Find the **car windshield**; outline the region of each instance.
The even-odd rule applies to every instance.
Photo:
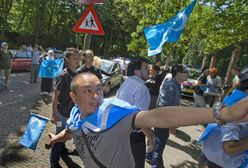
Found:
[[[113,64],[109,62],[102,61],[100,69],[108,73],[110,73],[112,68],[112,66]]]
[[[31,58],[31,54],[32,53],[23,51],[19,51],[15,54],[15,58]]]
[[[201,70],[199,69],[200,70],[196,69],[189,69],[188,72],[188,78],[193,79],[197,79],[201,74]]]

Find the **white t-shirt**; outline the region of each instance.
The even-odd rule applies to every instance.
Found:
[[[145,81],[136,76],[129,76],[123,83],[117,92],[116,96],[120,99],[125,101],[129,103],[130,105],[138,107],[142,110],[146,110],[149,108],[150,102],[150,94],[148,89],[145,85]]]
[[[215,78],[211,78],[209,74],[207,77],[207,84],[210,84],[210,88],[208,87],[206,91],[207,94],[211,94],[214,95],[220,93],[221,93],[222,82],[221,78],[217,75]],[[214,87],[217,86],[217,88]]]

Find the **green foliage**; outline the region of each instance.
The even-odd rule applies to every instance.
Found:
[[[181,62],[195,64],[201,64],[202,60],[204,56],[214,54],[221,49],[233,44],[237,43],[248,38],[248,2],[244,0],[198,0],[198,1],[178,42],[174,43],[168,43],[163,46],[162,58],[170,56],[172,62]],[[83,47],[84,34],[80,34],[72,32],[73,27],[82,14],[87,5],[80,7],[72,0],[2,0],[0,4],[0,13],[3,17],[0,18],[1,38],[6,39],[17,45],[24,43],[30,44],[38,43],[48,47],[55,47],[63,49],[67,47],[74,46]],[[91,47],[97,55],[108,57],[119,55],[131,57],[140,56],[146,56],[148,45],[143,32],[144,28],[153,25],[165,22],[190,3],[190,0],[114,0],[107,0],[103,5],[95,5],[96,11],[105,31],[105,36],[100,36],[92,35],[91,40]]]

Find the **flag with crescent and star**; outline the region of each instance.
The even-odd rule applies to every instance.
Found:
[[[19,142],[19,143],[28,148],[31,149],[35,150],[41,135],[46,126],[46,125],[49,120],[48,118],[32,113],[31,114],[30,119],[26,129],[24,133]]]
[[[39,76],[45,78],[54,78],[56,77],[62,72],[64,63],[64,59],[62,57],[61,59],[49,60],[43,60],[40,66],[39,72]]]
[[[159,24],[148,27],[144,29],[145,36],[149,44],[148,55],[148,56],[152,56],[161,53],[163,45],[166,42],[177,42],[181,35],[189,17],[192,12],[197,1],[198,0],[193,0],[191,3],[173,17],[166,22],[162,24]]]

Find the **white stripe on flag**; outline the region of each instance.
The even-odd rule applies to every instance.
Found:
[[[95,132],[99,132],[101,129],[97,127],[89,122],[86,122],[82,125],[87,128],[88,128],[93,131]]]
[[[111,104],[107,106],[104,110],[102,114],[102,118],[100,127],[102,131],[103,130],[106,129],[107,125],[108,118],[110,109],[111,109],[112,105],[113,104]]]

